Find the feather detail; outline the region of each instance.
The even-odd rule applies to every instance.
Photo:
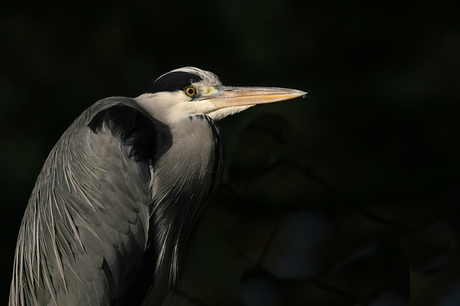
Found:
[[[114,97],[99,101],[77,118],[63,135],[51,152],[38,178],[30,199],[22,222],[17,244],[9,305],[79,305],[83,304],[112,305],[149,303],[162,300],[169,288],[177,286],[193,228],[215,188],[221,174],[223,151],[219,129],[212,119],[204,115],[189,116],[170,128],[149,116],[132,98]]]

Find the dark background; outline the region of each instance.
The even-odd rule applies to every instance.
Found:
[[[226,85],[255,85],[288,87],[308,91],[308,97],[271,105],[259,106],[220,122],[227,144],[226,172],[222,185],[200,223],[182,287],[174,296],[173,305],[460,305],[460,194],[459,161],[460,145],[460,29],[458,1],[292,1],[280,0],[248,1],[146,1],[77,3],[57,3],[5,1],[0,5],[0,144],[1,232],[2,251],[0,276],[1,304],[7,299],[16,238],[23,212],[37,176],[50,150],[68,125],[87,107],[102,97],[119,95],[136,97],[151,80],[174,68],[191,65],[215,72]]]

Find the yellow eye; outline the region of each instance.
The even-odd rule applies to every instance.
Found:
[[[197,92],[196,88],[192,87],[187,87],[185,90],[185,94],[190,97],[192,97],[196,96]]]

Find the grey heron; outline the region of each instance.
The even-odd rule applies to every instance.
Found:
[[[193,67],[184,67],[164,74],[148,86],[138,98],[112,97],[100,100],[83,112],[64,133],[50,153],[36,182],[21,224],[15,255],[9,305],[160,305],[169,290],[177,285],[186,253],[189,238],[197,219],[216,188],[223,166],[221,134],[215,121],[258,104],[274,102],[304,96],[305,92],[291,89],[260,87],[224,87],[216,74]]]

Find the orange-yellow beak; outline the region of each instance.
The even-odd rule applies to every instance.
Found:
[[[204,99],[212,101],[216,107],[221,108],[240,106],[246,106],[269,103],[292,99],[306,95],[308,93],[299,90],[270,87],[243,87],[221,86],[216,86],[210,94],[203,97]]]

